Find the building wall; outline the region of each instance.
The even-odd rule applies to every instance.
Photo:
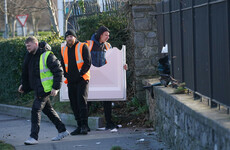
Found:
[[[145,100],[145,93],[143,89],[143,87],[142,80],[151,77],[156,74],[156,69],[158,57],[157,39],[157,35],[156,20],[154,15],[155,11],[155,4],[156,0],[129,0],[129,4],[131,8],[131,20],[133,31],[134,54],[135,72],[134,70],[135,82],[135,87],[136,91],[135,94],[139,100]]]
[[[177,150],[230,150],[230,120],[229,116],[224,108],[219,109],[215,108],[216,109],[212,108],[203,102],[199,100],[193,100],[192,94],[173,94],[175,90],[169,87],[157,86],[153,88],[154,98],[151,97],[151,90],[146,90],[147,100],[149,105],[150,119],[154,122],[154,126],[158,134],[163,141],[170,145],[171,148]],[[155,82],[159,82],[159,80],[149,80],[144,84],[150,85]]]

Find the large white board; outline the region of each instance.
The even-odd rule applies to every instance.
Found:
[[[90,72],[90,76],[91,78],[89,84],[89,92],[88,101],[122,101],[126,100],[126,72],[123,67],[126,63],[126,47],[122,45],[122,49],[120,51],[117,47],[107,50],[106,55],[107,64],[101,67],[95,67],[91,64]],[[68,94],[68,90],[66,84],[63,83],[60,92],[60,101],[69,101]]]

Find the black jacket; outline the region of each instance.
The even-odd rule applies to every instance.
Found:
[[[40,78],[40,68],[39,70],[40,55],[47,50],[47,49],[39,44],[39,47],[35,55],[31,54],[27,52],[24,60],[22,74],[22,90],[26,93],[31,92],[29,91],[34,90],[36,95],[36,96],[41,97],[46,96],[50,94],[50,92],[46,93],[44,91]],[[63,70],[59,61],[54,54],[50,53],[47,59],[47,65],[53,75],[53,84],[52,88],[57,90],[61,88]]]
[[[74,45],[72,47],[68,47],[68,74],[65,70],[65,67],[64,62],[62,57],[61,59],[61,63],[64,70],[64,77],[67,78],[69,84],[70,83],[77,83],[82,80],[83,80],[82,76],[86,73],[87,73],[90,68],[91,64],[91,57],[90,53],[86,44],[83,45],[82,54],[83,59],[84,63],[82,67],[80,72],[79,72],[76,61],[75,52],[75,47],[78,43],[80,41],[76,41]]]

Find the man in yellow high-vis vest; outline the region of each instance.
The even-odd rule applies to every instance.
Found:
[[[71,30],[68,30],[65,34],[66,43],[67,44],[62,47],[61,53],[62,57],[61,62],[64,69],[64,77],[66,78],[65,83],[67,84],[68,90],[68,95],[70,100],[70,104],[77,122],[77,128],[72,133],[71,131],[71,135],[77,135],[81,134],[84,135],[88,133],[87,123],[88,119],[88,115],[87,104],[89,85],[90,75],[90,71],[89,71],[91,64],[91,56],[87,46],[87,44],[79,42],[76,38],[76,36],[75,31]]]
[[[23,65],[22,76],[22,82],[18,89],[19,92],[25,94],[33,90],[35,94],[35,98],[33,104],[31,114],[31,132],[30,137],[23,143],[27,145],[31,145],[38,144],[38,135],[40,128],[41,115],[41,111],[48,116],[48,117],[56,127],[58,131],[58,136],[52,138],[52,141],[57,141],[69,135],[69,133],[56,112],[51,105],[50,101],[49,96],[56,96],[61,86],[62,80],[63,71],[60,63],[51,50],[50,46],[44,42],[38,43],[37,37],[28,37],[25,42],[26,47],[28,52],[25,57]]]

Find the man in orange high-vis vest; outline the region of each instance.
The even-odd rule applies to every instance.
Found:
[[[87,104],[88,94],[90,75],[90,71],[89,71],[91,64],[91,56],[87,46],[85,43],[82,43],[77,40],[76,37],[75,31],[71,30],[69,30],[65,33],[66,45],[62,47],[61,52],[62,57],[61,60],[62,66],[64,70],[64,76],[66,79],[65,83],[67,83],[68,91],[68,95],[70,100],[70,104],[77,122],[77,128],[70,134],[72,135],[87,134],[88,132],[88,122],[87,124],[88,119],[88,115]]]

